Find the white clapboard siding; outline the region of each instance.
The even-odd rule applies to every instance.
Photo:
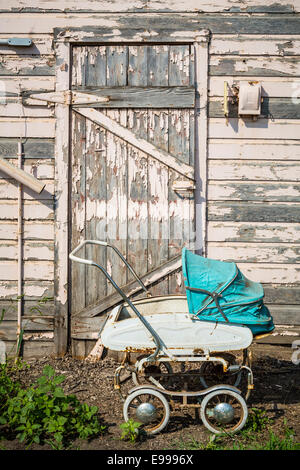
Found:
[[[271,201],[284,202],[288,201],[290,202],[295,201],[300,202],[300,183],[291,183],[263,181],[259,180],[257,181],[228,181],[224,180],[220,181],[210,181],[208,185],[208,199],[214,201],[236,200],[251,201]]]
[[[279,181],[300,181],[300,163],[280,161],[276,160],[275,162],[269,161],[253,160],[245,162],[241,160],[234,160],[232,161],[219,159],[221,160],[211,160],[208,169],[208,178],[216,180],[245,180],[262,181],[266,180]]]
[[[233,84],[239,84],[240,82],[255,81],[259,82],[261,86],[261,92],[263,97],[280,98],[294,98],[296,99],[300,97],[300,78],[294,77],[270,77],[258,76],[254,77],[238,76],[215,76],[213,77],[209,77],[209,95],[212,97],[224,97],[224,82],[228,82],[228,94],[230,97],[233,93],[231,89]]]
[[[54,261],[54,249],[53,242],[30,241],[26,240],[23,242],[24,260],[36,259],[34,260],[43,260]],[[18,241],[6,241],[0,240],[0,260],[16,260],[18,256]]]
[[[272,56],[295,55],[300,55],[300,37],[290,36],[279,37],[277,36],[272,36],[272,32],[270,30],[270,35],[267,34],[263,36],[239,35],[214,35],[211,40],[210,45],[210,54],[215,55],[236,55],[240,56],[247,55],[255,55],[253,56],[262,55]]]
[[[0,99],[0,116],[7,117],[50,117],[54,116],[54,107],[49,107],[45,105],[35,106],[35,107],[24,105],[11,99],[7,99],[4,104],[1,104],[1,97]]]
[[[54,239],[54,226],[53,221],[46,221],[24,221],[23,226],[23,238],[26,240],[48,240],[50,241]],[[0,240],[12,240],[17,239],[17,233],[18,227],[16,222],[4,220],[1,220],[0,227]]]
[[[18,94],[22,91],[22,92],[29,91],[35,92],[36,91],[55,91],[55,76],[25,76],[2,76],[0,84],[1,100],[1,105],[4,101],[4,97],[5,95]]]
[[[252,140],[242,139],[244,140],[232,139],[209,139],[208,144],[208,151],[209,159],[232,159],[255,160],[268,160],[273,161],[281,160],[300,161],[300,142],[296,140],[279,139],[279,137],[284,137],[279,135],[277,140],[254,139]]]
[[[275,283],[286,284],[296,284],[300,282],[300,268],[299,264],[280,264],[258,263],[236,263],[245,276],[251,280],[256,281],[267,284]]]
[[[35,35],[30,37],[32,41],[32,45],[28,47],[15,47],[7,45],[0,45],[0,54],[3,55],[50,55],[54,53],[53,44],[53,39],[51,34],[46,34],[42,35]],[[0,39],[9,39],[15,37],[17,33],[13,33],[9,34],[0,34]],[[18,32],[17,38],[28,38],[28,34],[20,33]]]
[[[300,228],[299,224],[282,222],[280,223],[250,222],[214,221],[209,221],[207,229],[209,241],[221,242],[242,241],[277,243],[289,243],[287,244],[299,243],[300,239]]]
[[[23,165],[23,170],[33,175],[35,178],[45,180],[50,180],[54,178],[54,160],[50,158],[46,159],[39,160],[41,159],[27,158]],[[0,183],[1,185],[1,180],[6,179],[7,181],[7,177],[4,172],[0,171]],[[17,165],[16,159],[11,158],[6,160],[13,165]]]
[[[207,120],[209,121],[208,133],[210,138],[231,139],[235,138],[240,139],[273,139],[281,137],[282,138],[292,140],[292,139],[299,140],[300,130],[300,120],[283,120],[259,119],[256,121],[233,118],[228,118],[228,125],[226,125],[226,118],[211,118]]]
[[[0,117],[0,137],[19,137],[54,138],[55,136],[55,118],[30,118],[24,119],[20,118],[16,118]]]
[[[234,242],[236,243],[212,242],[208,242],[208,249],[207,253],[209,258],[218,259],[243,263],[249,262],[254,263],[284,263],[299,263],[300,257],[300,239],[299,243],[294,245],[279,243],[278,244],[272,243],[250,243]]]
[[[49,261],[37,261],[24,261],[24,280],[53,280],[54,272],[54,267],[53,262]],[[18,264],[15,260],[13,261],[0,261],[1,268],[0,271],[0,280],[18,280]]]
[[[61,1],[55,0],[32,0],[29,8],[27,0],[12,0],[6,5],[3,4],[1,11],[13,11],[20,8],[35,10],[49,11],[54,10],[58,12],[62,12],[69,11],[74,12],[89,11],[94,12],[103,11],[120,13],[118,12],[147,11],[167,11],[190,12],[206,12],[210,13],[223,12],[228,12],[232,7],[237,11],[246,12],[250,9],[257,9],[259,6],[274,12],[274,0],[266,0],[262,3],[257,0],[247,0],[247,2],[234,2],[231,0],[216,0],[213,2],[206,0],[200,2],[196,0],[165,0],[161,1],[155,0],[150,0],[146,2],[142,0],[107,0],[101,1],[101,4],[92,0],[86,0],[83,5],[74,0],[65,0]],[[283,11],[300,12],[300,5],[299,0],[282,0],[276,4],[285,10]]]
[[[24,201],[23,206],[23,215],[25,220],[48,219],[53,219],[54,215],[53,206],[53,201],[33,201]],[[18,204],[16,200],[11,201],[5,200],[6,201],[0,200],[0,212],[2,220],[10,220],[17,219],[18,213]]]
[[[2,59],[0,63],[0,74],[9,76],[16,75],[38,75],[42,76],[55,75],[54,64],[55,66],[55,57],[52,52],[51,55],[31,55],[29,51],[28,51],[27,55],[8,55],[2,56]]]
[[[210,57],[210,75],[224,75],[227,73],[230,75],[248,75],[246,74],[257,76],[257,75],[280,76],[289,76],[300,77],[300,65],[299,60],[295,59],[299,56],[288,57],[258,56],[214,55]]]
[[[38,300],[44,297],[53,297],[54,294],[53,289],[53,279],[49,280],[42,280],[40,279],[36,281],[34,280],[25,280],[23,286],[24,300]],[[18,286],[17,281],[13,280],[5,281],[0,280],[0,296],[1,300],[9,299],[14,298],[18,295]]]
[[[45,187],[41,193],[37,193],[24,185],[22,193],[22,198],[25,200],[36,200],[41,201],[50,199],[54,192],[54,185],[53,181],[50,182],[46,181],[42,181],[45,183]],[[14,200],[18,198],[19,186],[15,180],[5,181],[0,181],[0,199],[7,200]]]

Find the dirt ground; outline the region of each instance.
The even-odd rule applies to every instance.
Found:
[[[118,364],[113,358],[107,357],[96,363],[92,363],[85,360],[76,360],[69,356],[60,359],[45,358],[25,361],[31,366],[20,371],[18,379],[25,385],[29,385],[41,374],[44,366],[49,363],[55,370],[57,374],[62,374],[66,377],[63,386],[65,393],[74,394],[83,402],[98,406],[101,418],[107,427],[107,432],[100,437],[89,442],[85,441],[75,442],[73,448],[79,450],[153,450],[184,449],[185,443],[192,440],[203,443],[209,442],[210,432],[204,426],[194,410],[172,414],[168,425],[162,433],[147,438],[134,444],[121,440],[121,430],[119,425],[124,422],[122,411],[122,402],[118,394],[113,387],[113,379],[115,370]],[[295,442],[300,442],[300,425],[299,421],[300,407],[300,366],[292,363],[292,356],[293,350],[288,346],[252,344],[252,366],[255,388],[248,401],[248,407],[262,408],[272,421],[272,429],[278,433],[284,428],[284,421],[295,430]],[[23,445],[15,441],[0,441],[1,447],[7,450],[19,450],[24,449]],[[32,446],[33,450],[40,450],[42,446]]]

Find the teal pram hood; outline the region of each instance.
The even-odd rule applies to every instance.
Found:
[[[182,268],[189,310],[190,314],[197,315],[199,319],[206,320],[211,320],[226,321],[218,308],[217,302],[221,310],[230,323],[236,323],[246,325],[251,329],[254,335],[268,333],[274,329],[273,320],[267,308],[263,302],[264,292],[261,284],[250,280],[245,277],[234,262],[227,262],[205,258],[195,254],[183,247],[182,256]],[[214,295],[219,294],[216,301],[216,297],[212,297],[208,292]]]

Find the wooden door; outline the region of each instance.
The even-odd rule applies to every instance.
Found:
[[[154,294],[180,293],[183,288],[179,271],[182,246],[190,246],[194,241],[194,194],[192,189],[194,182],[194,110],[195,102],[193,45],[124,45],[74,46],[72,56],[72,90],[108,98],[106,103],[77,104],[72,106],[71,193],[70,203],[71,215],[71,249],[84,239],[97,239],[109,241],[121,251],[146,283],[153,283],[150,291]],[[71,270],[72,291],[71,312],[72,316],[95,317],[114,305],[120,298],[106,282],[102,273],[95,268],[72,263]],[[120,286],[132,286],[132,276],[112,251],[104,248],[89,247],[82,255],[93,259],[104,266]]]

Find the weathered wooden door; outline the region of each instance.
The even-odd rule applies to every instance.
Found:
[[[192,244],[195,238],[194,217],[194,113],[195,99],[194,76],[194,53],[192,44],[124,45],[74,46],[72,56],[72,90],[88,93],[95,97],[106,97],[107,102],[72,105],[72,138],[71,161],[72,186],[70,203],[71,213],[71,249],[84,239],[95,239],[106,240],[117,246],[147,283],[152,282],[151,292],[155,294],[178,293],[182,290],[181,274],[179,273],[181,248]],[[72,337],[79,339],[95,339],[95,319],[120,300],[99,270],[72,262],[71,271],[72,291],[71,295]],[[132,287],[132,277],[112,251],[97,247],[90,247],[81,255],[95,260],[104,266],[119,285]]]

